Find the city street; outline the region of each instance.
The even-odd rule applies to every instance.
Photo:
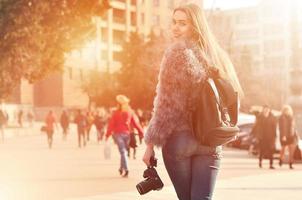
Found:
[[[157,200],[161,199],[170,200],[177,199],[163,165],[160,153],[156,152],[159,159],[158,171],[165,185],[162,191],[153,191],[141,197],[136,190],[135,185],[139,182],[143,180],[142,175],[145,167],[141,160],[144,146],[142,144],[138,149],[137,160],[130,159],[129,163],[130,167],[130,171],[129,178],[121,178],[118,173],[119,161],[119,155],[115,146],[111,140],[111,158],[107,160],[104,157],[104,143],[97,144],[94,129],[91,135],[91,139],[86,148],[80,149],[77,146],[77,136],[73,129],[69,135],[67,141],[63,141],[61,133],[55,133],[53,149],[48,149],[46,141],[46,136],[36,128],[32,134],[8,138],[4,144],[0,144],[0,199],[3,200],[13,199],[20,200],[26,199],[31,200],[59,200],[63,199],[74,200],[115,200],[119,199],[128,200],[138,199],[145,200]],[[225,149],[224,156],[214,198],[216,200],[252,199],[279,200],[288,199],[297,200],[302,198],[302,168],[301,164],[294,165],[295,170],[289,170],[287,164],[281,168],[275,164],[276,170],[268,170],[268,161],[265,161],[263,169],[258,168],[257,160],[253,157],[248,155],[246,151],[242,151],[230,149]]]
[[[302,1],[266,0],[230,0],[226,1],[208,0],[93,0],[86,1],[70,0],[0,0],[0,200],[178,200],[176,192],[165,168],[160,148],[155,148],[155,156],[158,160],[156,170],[165,186],[159,191],[151,191],[141,196],[135,187],[142,182],[144,186],[138,188],[141,193],[160,182],[154,181],[155,174],[141,159],[148,160],[152,150],[145,152],[146,143],[140,144],[144,136],[148,144],[167,144],[166,163],[181,200],[195,200],[213,192],[213,200],[302,200],[302,12]],[[212,149],[203,149],[182,133],[189,128],[203,145],[224,145],[220,163],[216,162],[220,155],[203,156],[201,161],[198,154],[208,154]],[[136,157],[130,152],[127,169],[124,155],[120,156],[119,150],[124,153],[127,146],[136,147]],[[100,141],[100,134],[105,132],[115,138],[118,148],[112,138]],[[78,139],[83,140],[87,130],[91,130],[89,141],[78,144]],[[189,163],[173,162],[181,156],[188,156]],[[146,184],[143,174],[147,168],[147,181],[153,180],[153,184]],[[180,190],[184,190],[187,195],[183,198]],[[181,132],[178,136],[170,134],[175,132]],[[129,132],[129,138],[123,134]]]

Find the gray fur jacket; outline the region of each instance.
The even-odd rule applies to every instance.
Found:
[[[203,62],[204,60],[197,44],[187,41],[174,43],[166,50],[161,63],[157,86],[156,89],[156,95],[154,102],[153,115],[145,135],[145,140],[146,144],[151,143],[159,147],[162,147],[170,136],[177,131],[191,130],[191,108],[193,107],[194,97],[194,91],[200,83],[205,80],[206,75]]]

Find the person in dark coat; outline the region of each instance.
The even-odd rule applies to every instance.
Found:
[[[20,110],[18,113],[18,123],[21,128],[23,127],[23,110]]]
[[[282,110],[282,113],[279,119],[280,142],[281,144],[280,158],[279,163],[280,167],[282,166],[286,147],[288,147],[289,155],[289,165],[290,169],[293,169],[294,152],[297,144],[297,137],[296,137],[294,121],[293,112],[292,108],[288,105],[285,105]]]
[[[96,128],[97,132],[97,141],[102,141],[104,134],[104,128],[106,123],[104,115],[104,113],[102,113],[99,110],[94,118],[94,124]]]
[[[86,126],[86,140],[89,141],[90,139],[90,131],[92,127],[92,126],[94,123],[94,116],[93,112],[89,111],[86,113],[87,128]]]
[[[68,115],[66,111],[63,111],[60,118],[60,124],[62,128],[63,132],[63,139],[66,140],[67,136],[67,134],[69,126],[70,120]]]
[[[85,134],[87,126],[87,121],[86,116],[81,112],[83,111],[79,110],[78,111],[77,117],[76,115],[74,122],[77,124],[78,140],[78,145],[80,149],[82,146],[82,142],[84,147],[86,146],[86,141]]]
[[[130,157],[130,150],[133,149],[133,159],[136,159],[136,148],[138,147],[136,137],[136,135],[138,135],[135,131],[135,127],[131,126],[130,127],[130,138],[128,148],[128,157]],[[138,115],[135,115],[133,112],[133,116],[134,120],[136,120],[138,124],[142,127],[141,121],[139,119]],[[139,141],[141,145],[142,143],[142,139],[140,137]]]
[[[269,107],[268,106],[264,106],[262,112],[259,117],[257,121],[258,125],[257,126],[257,138],[259,142],[259,167],[262,168],[262,159],[267,157],[270,161],[270,169],[275,169],[273,166],[273,156],[275,148],[276,140],[276,131],[277,125],[276,120]]]

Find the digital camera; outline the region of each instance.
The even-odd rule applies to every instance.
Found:
[[[162,189],[164,185],[159,176],[155,168],[157,165],[157,159],[152,156],[150,159],[150,166],[144,171],[143,176],[146,179],[136,185],[136,187],[138,191],[140,194],[141,195],[145,194],[152,190],[160,190]]]

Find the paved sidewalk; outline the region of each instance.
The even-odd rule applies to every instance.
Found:
[[[0,145],[0,200],[114,200],[176,200],[177,198],[165,169],[159,150],[155,149],[159,162],[157,169],[165,185],[163,191],[153,191],[143,196],[139,195],[134,186],[142,179],[142,173],[145,169],[145,166],[140,159],[129,159],[129,164],[131,168],[129,179],[121,178],[118,173],[117,169],[119,165],[120,156],[118,150],[110,139],[110,143],[112,147],[111,159],[107,160],[104,157],[104,143],[97,144],[96,139],[96,134],[92,133],[91,140],[85,148],[79,149],[77,145],[77,135],[75,130],[71,130],[67,140],[63,140],[60,130],[54,136],[54,145],[52,150],[48,149],[46,141],[46,136],[38,131],[36,135],[17,137],[9,139]],[[296,170],[289,170],[287,164],[281,168],[275,165],[276,170],[268,170],[268,161],[265,161],[263,170],[258,168],[258,162],[255,157],[248,155],[246,151],[225,148],[220,170],[218,181],[213,200],[259,200],[263,199],[268,200],[279,200],[283,199],[298,200],[302,199],[302,166],[298,164],[294,166]],[[138,146],[137,158],[142,158],[145,146]]]
[[[288,199],[293,200],[302,200],[302,171],[287,171],[281,173],[256,175],[250,176],[226,179],[227,180],[218,180],[213,200],[284,200]],[[173,187],[169,186],[170,187],[166,187],[161,191],[153,191],[143,196],[140,196],[137,191],[135,191],[103,195],[86,197],[82,198],[78,198],[66,199],[69,200],[137,200],[177,200]]]

